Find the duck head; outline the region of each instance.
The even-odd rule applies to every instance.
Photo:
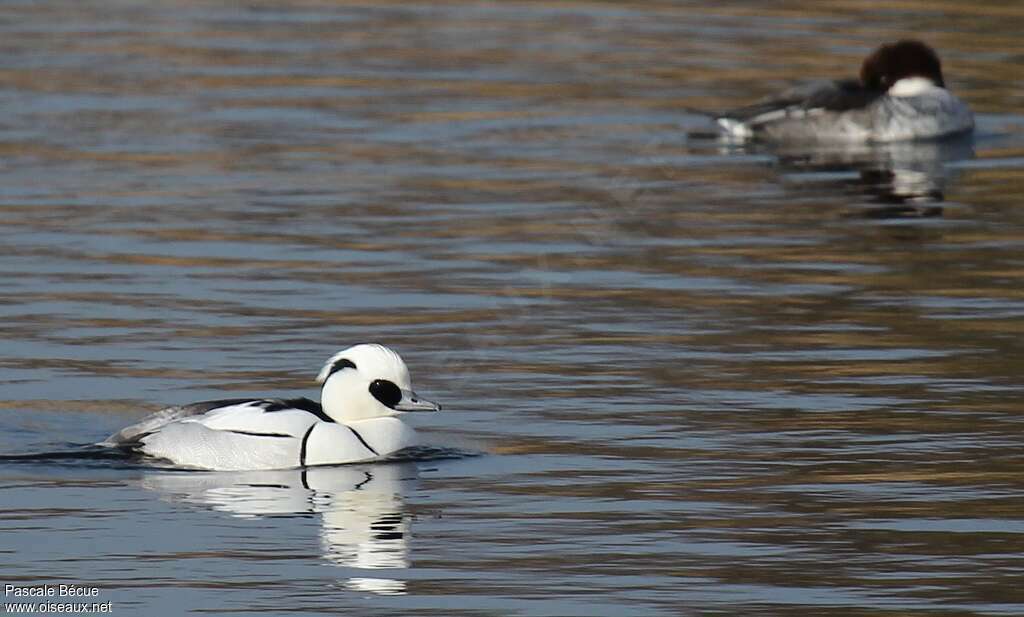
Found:
[[[945,88],[939,57],[933,49],[921,41],[905,39],[891,44],[882,45],[864,60],[861,68],[860,77],[863,86],[872,90],[887,91],[902,79],[923,78],[928,80],[935,86]]]
[[[324,413],[336,421],[343,422],[399,415],[404,412],[427,411],[440,411],[440,405],[421,398],[413,392],[407,366],[397,353],[381,345],[375,344],[359,344],[339,352],[329,359],[317,376],[317,383],[322,384],[321,403]]]

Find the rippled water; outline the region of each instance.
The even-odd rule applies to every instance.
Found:
[[[524,3],[369,4],[311,1],[230,6],[204,2],[9,2],[0,7],[0,214],[0,453],[74,452],[160,406],[204,399],[270,394],[316,396],[312,380],[324,359],[350,343],[374,340],[402,351],[420,393],[445,404],[445,412],[417,420],[430,445],[484,455],[337,468],[241,474],[181,472],[99,457],[0,462],[0,584],[91,584],[118,614],[329,613],[387,615],[1024,615],[1021,418],[1024,314],[1024,165],[1023,10],[1013,3],[830,2],[831,14],[801,3]],[[759,97],[794,79],[852,73],[866,50],[909,33],[925,37],[943,52],[948,81],[979,113],[974,141],[845,151],[772,151],[724,147],[696,136],[707,126],[685,109],[723,107]]]

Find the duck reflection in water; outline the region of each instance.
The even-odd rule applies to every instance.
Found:
[[[862,203],[853,202],[847,213],[850,217],[877,219],[940,217],[948,205],[944,196],[959,174],[959,162],[974,159],[974,139],[970,134],[938,140],[856,144],[803,144],[781,145],[755,144],[724,147],[724,154],[771,154],[776,161],[780,179],[790,187],[801,192],[820,192],[824,188],[828,193],[863,199]]]
[[[870,144],[799,151],[781,149],[776,151],[783,174],[806,174],[827,177],[835,173],[848,175],[826,179],[824,183],[848,194],[859,194],[868,198],[868,202],[850,214],[870,218],[906,218],[943,216],[946,192],[959,175],[958,162],[974,159],[974,138],[970,135],[934,141],[881,144]]]
[[[320,518],[320,542],[323,558],[334,565],[366,571],[368,575],[350,577],[342,583],[349,589],[385,595],[397,595],[406,593],[406,581],[374,575],[374,571],[403,569],[409,566],[410,515],[405,511],[404,494],[414,487],[417,477],[417,467],[410,462],[356,467],[318,467],[291,470],[232,472],[172,472],[147,474],[142,481],[143,486],[158,493],[166,500],[200,505],[241,518],[314,514]]]

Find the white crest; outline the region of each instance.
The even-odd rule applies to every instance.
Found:
[[[316,377],[316,383],[323,385],[332,372],[335,364],[343,360],[347,360],[352,363],[357,371],[369,378],[374,379],[378,378],[392,381],[402,388],[411,389],[408,367],[397,353],[379,344],[360,344],[348,348],[333,355],[325,364]]]

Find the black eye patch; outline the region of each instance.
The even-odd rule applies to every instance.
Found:
[[[399,387],[391,381],[378,379],[373,381],[369,387],[369,392],[379,401],[384,405],[390,408],[394,408],[402,399],[402,393]]]
[[[328,374],[328,377],[341,370],[348,368],[357,369],[356,365],[351,361],[347,359],[341,359],[332,364],[331,368]]]

